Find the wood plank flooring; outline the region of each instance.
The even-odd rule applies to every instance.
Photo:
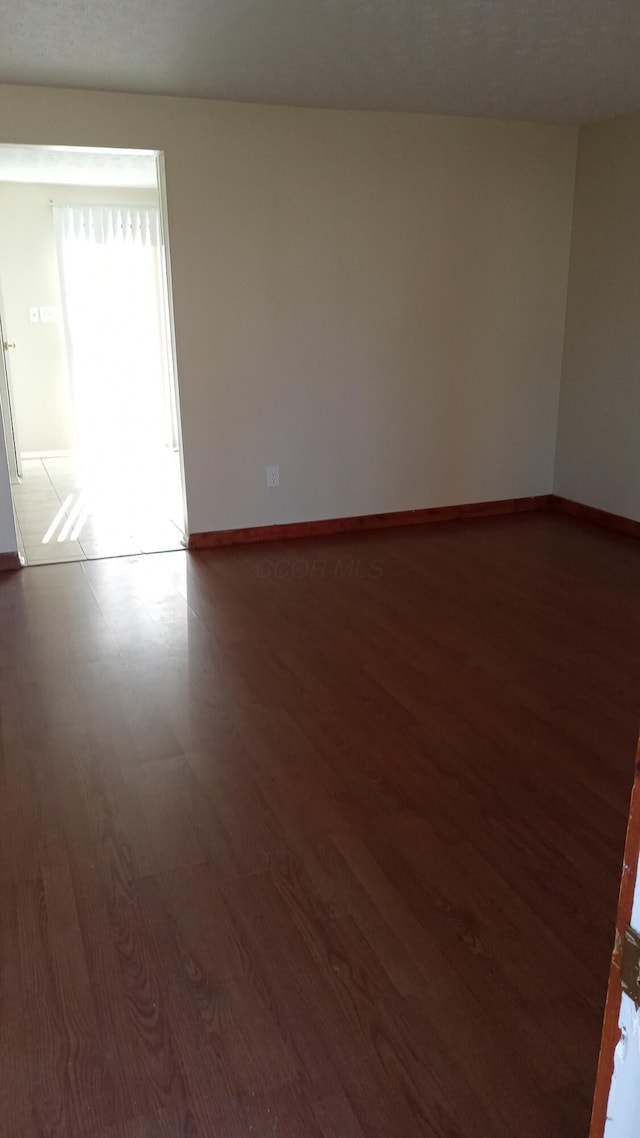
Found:
[[[0,580],[0,1135],[11,1138],[571,1138],[587,1134],[640,709],[640,543],[559,516],[535,515],[187,555],[183,553],[32,568]]]

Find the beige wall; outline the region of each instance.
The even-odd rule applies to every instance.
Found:
[[[22,452],[65,450],[73,446],[73,413],[51,201],[58,205],[83,203],[102,204],[158,202],[154,191],[0,183],[0,277],[7,338],[17,344],[10,357],[18,442]],[[29,307],[41,305],[54,307],[58,316],[55,323],[29,323]]]
[[[640,114],[581,129],[580,135],[562,387],[557,445],[555,488],[557,494],[640,521]]]
[[[551,489],[560,371],[577,130],[568,127],[409,115],[266,108],[192,100],[0,87],[0,142],[153,147],[165,152],[189,523],[192,532],[543,493]],[[280,464],[282,485],[276,491],[265,486],[266,464]]]

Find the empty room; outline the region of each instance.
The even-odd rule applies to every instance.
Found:
[[[18,1138],[635,1138],[640,1132],[640,783],[636,755],[640,718],[640,13],[632,2],[406,0],[310,5],[116,1],[102,8],[6,0],[0,63],[0,1135]]]

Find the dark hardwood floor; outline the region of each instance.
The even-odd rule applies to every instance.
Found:
[[[586,1138],[640,712],[640,543],[560,516],[532,515],[276,545],[34,568],[0,578],[0,1134],[5,1138]]]

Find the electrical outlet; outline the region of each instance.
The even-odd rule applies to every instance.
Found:
[[[54,307],[48,306],[40,306],[39,310],[40,322],[43,323],[53,323],[56,319],[56,311]]]
[[[29,319],[30,323],[34,324],[40,322],[40,311],[38,306],[34,306],[29,308]]]
[[[267,466],[267,487],[278,487],[280,484],[280,469],[278,465]]]

